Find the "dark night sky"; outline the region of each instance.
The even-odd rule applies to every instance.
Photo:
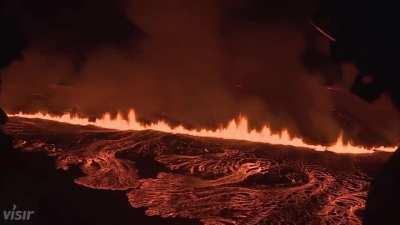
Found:
[[[346,89],[350,87],[355,75],[359,75],[352,91],[373,102],[370,110],[359,119],[365,122],[378,117],[391,119],[368,125],[379,131],[389,126],[388,137],[397,134],[397,115],[389,100],[378,97],[385,92],[396,99],[398,79],[396,75],[397,35],[391,33],[391,28],[395,23],[387,5],[370,6],[364,1],[327,1],[307,0],[303,1],[221,0],[186,1],[182,0],[163,1],[159,0],[64,0],[60,1],[42,0],[1,0],[1,60],[3,83],[2,102],[7,111],[31,111],[44,110],[52,112],[74,111],[91,116],[97,116],[106,111],[113,112],[135,108],[143,120],[151,120],[163,118],[190,126],[213,126],[228,121],[239,113],[247,114],[255,127],[268,120],[274,128],[289,127],[291,131],[317,141],[333,141],[341,129],[332,113],[338,105],[325,85],[332,85]],[[337,37],[338,41],[332,44],[310,26],[309,19],[314,16]],[[353,112],[365,112],[363,103],[350,109],[342,102],[344,109]],[[372,76],[374,83],[365,85],[361,76]]]

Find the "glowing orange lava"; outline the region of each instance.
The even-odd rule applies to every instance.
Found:
[[[77,125],[91,125],[106,128],[120,130],[154,130],[164,132],[179,134],[183,134],[195,136],[206,137],[241,140],[265,143],[276,145],[283,145],[307,148],[322,151],[328,150],[338,153],[371,153],[375,150],[390,152],[394,152],[397,147],[383,147],[383,146],[371,148],[353,145],[350,143],[344,143],[342,135],[338,138],[336,143],[330,146],[316,145],[308,144],[302,139],[298,137],[290,137],[289,132],[285,129],[279,133],[273,133],[270,128],[266,125],[260,130],[249,130],[248,121],[246,117],[241,116],[237,120],[233,119],[226,127],[222,127],[216,130],[209,130],[205,129],[195,130],[187,129],[182,126],[172,127],[164,121],[160,121],[147,125],[138,122],[134,110],[131,110],[128,115],[128,119],[124,119],[119,113],[116,118],[111,118],[110,114],[106,113],[99,119],[94,122],[89,121],[89,119],[77,116],[67,113],[61,116],[55,116],[43,113],[27,114],[21,113],[9,115],[19,117],[43,119]]]

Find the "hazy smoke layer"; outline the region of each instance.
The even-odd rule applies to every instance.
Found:
[[[334,140],[341,128],[334,118],[335,103],[324,85],[337,83],[342,80],[342,69],[329,59],[329,44],[310,28],[308,20],[314,9],[313,1],[298,3],[286,1],[237,0],[233,1],[217,0],[190,1],[180,0],[146,0],[114,1],[110,0],[60,1],[41,0],[37,1],[8,1],[9,11],[19,15],[18,20],[25,36],[29,41],[29,47],[24,51],[22,60],[16,62],[4,71],[3,103],[8,111],[34,111],[43,110],[55,113],[72,111],[94,117],[106,112],[125,111],[133,107],[145,122],[162,118],[174,123],[181,123],[193,127],[215,127],[242,113],[250,118],[253,126],[261,126],[266,120],[275,130],[285,127],[314,141],[327,142]]]

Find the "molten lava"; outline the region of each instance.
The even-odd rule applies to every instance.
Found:
[[[130,110],[127,119],[124,119],[122,115],[118,114],[116,118],[112,118],[109,113],[104,114],[101,118],[93,122],[86,118],[77,116],[70,113],[66,113],[60,116],[55,116],[44,113],[27,114],[23,113],[13,114],[11,116],[42,119],[83,126],[91,125],[104,128],[120,130],[153,130],[170,133],[181,134],[204,137],[241,140],[279,145],[285,145],[313,149],[319,151],[323,151],[327,150],[338,153],[351,153],[355,154],[368,153],[372,153],[374,150],[390,152],[394,152],[397,147],[385,147],[383,146],[370,148],[361,146],[357,146],[350,143],[345,143],[341,134],[335,144],[328,146],[308,144],[301,138],[297,137],[290,137],[288,130],[284,129],[279,133],[273,133],[269,127],[265,124],[260,131],[249,129],[247,118],[242,116],[235,120],[230,121],[226,127],[221,127],[215,130],[199,129],[201,130],[189,129],[182,126],[172,127],[164,121],[160,121],[147,125],[143,124],[138,121],[134,110]]]

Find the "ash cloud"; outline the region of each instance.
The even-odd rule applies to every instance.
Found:
[[[10,6],[17,16],[22,31],[30,44],[23,53],[23,59],[15,62],[4,71],[3,104],[8,111],[48,111],[52,113],[75,112],[95,118],[105,112],[124,112],[133,107],[142,121],[165,119],[172,124],[182,123],[189,127],[216,127],[241,113],[248,116],[253,127],[260,127],[267,120],[275,131],[285,126],[294,134],[303,136],[313,142],[330,142],[335,140],[341,128],[333,116],[335,104],[324,84],[338,82],[341,72],[340,67],[327,57],[326,42],[310,29],[308,19],[316,4],[312,1],[295,5],[289,1],[227,1],[223,0],[185,1],[181,0],[161,1],[155,0],[97,1],[93,0],[77,1],[53,1],[43,0],[34,2],[20,0],[18,4]]]

